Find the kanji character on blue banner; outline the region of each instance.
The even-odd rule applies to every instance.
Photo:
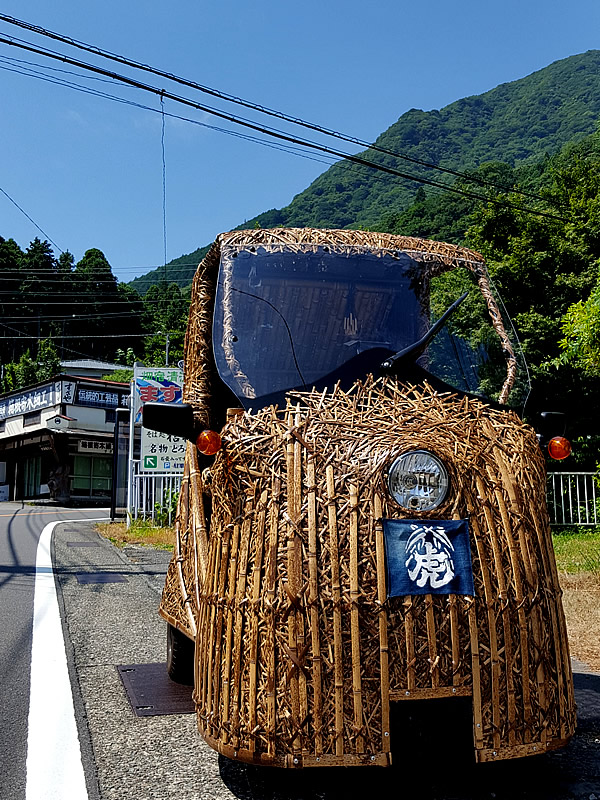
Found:
[[[422,594],[454,594],[474,596],[473,577],[468,524],[467,520],[401,520],[383,519],[385,541],[387,572],[387,589],[388,597]]]

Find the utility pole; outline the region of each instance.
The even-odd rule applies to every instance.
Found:
[[[165,364],[166,368],[168,366],[169,358],[169,334],[167,330],[166,335],[165,358]]]

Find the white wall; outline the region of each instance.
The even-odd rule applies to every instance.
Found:
[[[40,423],[35,425],[23,426],[23,416],[10,417],[6,419],[5,430],[0,434],[0,438],[6,438],[20,435],[24,433],[30,433],[42,430],[47,430],[46,421],[61,413],[59,405],[51,407],[40,410]]]
[[[69,427],[81,430],[91,431],[114,432],[114,423],[105,423],[105,410],[103,409],[66,405],[66,416],[76,419],[70,423]]]

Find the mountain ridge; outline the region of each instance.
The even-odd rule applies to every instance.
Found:
[[[567,143],[579,141],[594,131],[600,116],[600,50],[591,50],[556,61],[522,78],[501,84],[481,94],[461,98],[438,110],[410,109],[377,137],[375,145],[406,156],[462,172],[472,171],[489,162],[503,162],[513,167],[532,163],[557,152]],[[385,215],[405,211],[414,200],[420,184],[417,180],[397,178],[342,159],[321,174],[285,207],[267,210],[237,227],[309,226],[342,228],[378,226]],[[421,178],[433,178],[437,181],[451,182],[450,176],[367,147],[359,156]],[[177,284],[188,285],[198,263],[206,251],[206,246],[173,260],[168,266],[178,268]],[[143,293],[154,282],[161,279],[162,268],[135,279],[131,285]]]

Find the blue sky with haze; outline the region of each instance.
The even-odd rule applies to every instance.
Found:
[[[310,0],[295,4],[272,0],[208,2],[140,0],[53,0],[3,0],[1,12],[238,96],[370,141],[411,108],[433,109],[522,77],[570,55],[600,47],[600,4],[598,0],[544,1],[490,3],[425,0],[418,2]],[[73,69],[0,43],[0,186],[61,249],[70,249],[77,260],[91,247],[102,249],[119,278],[126,281],[163,263],[163,179],[160,100],[146,92],[56,71],[53,75],[149,107],[151,111],[92,95],[20,73],[34,62],[66,70]],[[215,236],[270,208],[284,206],[329,165],[303,158],[169,116],[165,117],[167,256],[169,260],[212,241]],[[0,234],[25,246],[40,232],[4,195],[0,193]],[[129,75],[137,73],[0,22],[0,35],[17,37]],[[165,112],[239,132],[239,127],[165,100]],[[169,85],[164,79],[138,73],[139,80],[206,103],[210,99],[191,90]],[[209,101],[224,110],[268,123],[269,119],[220,101]]]

